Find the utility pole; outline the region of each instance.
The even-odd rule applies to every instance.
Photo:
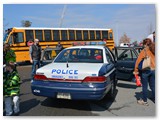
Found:
[[[59,27],[62,27],[64,17],[67,7],[67,5],[64,5],[64,6],[61,17],[60,23]]]

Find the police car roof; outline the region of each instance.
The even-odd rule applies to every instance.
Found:
[[[106,46],[99,45],[95,46],[96,45],[88,45],[82,46],[84,45],[80,46],[74,46],[66,48],[67,49],[72,49],[79,48],[77,49],[82,48],[91,48],[98,49],[102,49]]]

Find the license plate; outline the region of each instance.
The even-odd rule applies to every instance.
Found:
[[[57,98],[64,99],[71,99],[71,95],[68,93],[57,93]]]

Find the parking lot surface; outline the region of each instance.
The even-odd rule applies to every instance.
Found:
[[[109,99],[106,97],[103,99],[99,101],[83,101],[79,100],[77,101],[58,99],[53,99],[44,97],[34,96],[31,92],[30,74],[31,70],[31,65],[26,65],[28,66],[18,66],[17,68],[22,80],[21,88],[20,101],[20,107],[21,111],[19,115],[22,116],[129,116],[133,117],[140,116],[155,116],[156,114],[156,105],[149,99],[148,100],[149,106],[138,105],[137,102],[137,98],[141,98],[141,87],[136,87],[135,83],[121,80],[119,80],[117,85],[115,99]],[[149,97],[151,96],[151,93],[149,89]]]

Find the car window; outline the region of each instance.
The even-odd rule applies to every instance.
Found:
[[[133,59],[137,59],[137,56],[133,50],[131,50],[131,54]]]
[[[57,55],[57,50],[48,50],[44,51],[44,53],[42,57],[42,60],[53,60]]]
[[[137,55],[138,55],[136,51],[133,49],[118,49],[118,60],[133,60],[137,59]]]
[[[78,49],[67,49],[62,51],[55,60],[54,62],[73,62],[88,63],[103,63],[103,54],[102,49],[85,48],[80,49],[76,48]]]

